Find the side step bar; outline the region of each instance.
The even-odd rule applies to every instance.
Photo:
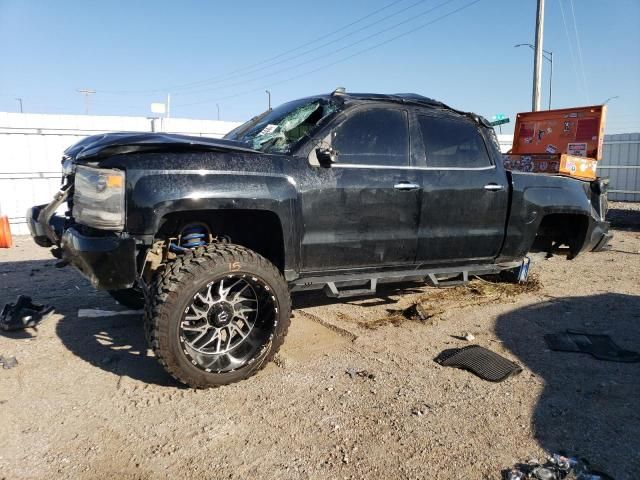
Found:
[[[440,287],[452,286],[467,283],[470,275],[479,274],[477,275],[496,273],[502,269],[496,264],[487,264],[485,265],[472,265],[455,267],[370,272],[353,272],[340,274],[317,276],[303,276],[289,283],[291,292],[299,291],[323,289],[326,295],[333,298],[345,298],[372,295],[376,293],[378,282],[383,281],[390,283],[403,280],[418,280],[429,281],[433,286]],[[452,276],[455,278],[444,280],[438,279],[438,275],[445,275]],[[359,285],[352,289],[354,283],[364,283],[368,282],[366,289]]]
[[[363,296],[372,295],[376,294],[378,278],[372,278],[369,280],[370,284],[369,288],[359,289],[348,289],[340,291],[336,286],[334,282],[327,282],[324,288],[324,292],[328,297],[335,298],[345,298]]]

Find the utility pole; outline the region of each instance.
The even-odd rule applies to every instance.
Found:
[[[166,118],[168,118],[170,117],[170,113],[171,97],[169,93],[167,95],[166,113]]]
[[[16,97],[15,100],[17,100],[19,103],[19,112],[22,113],[23,113],[23,99],[20,97]]]
[[[551,110],[552,102],[552,94],[553,72],[553,52],[549,51],[543,49],[543,58],[550,62],[549,90],[548,110]],[[513,46],[516,47],[527,46],[535,52],[535,45],[528,43],[523,43],[521,44],[517,44]]]
[[[90,95],[95,94],[97,90],[83,88],[85,89],[77,89],[77,91],[85,96],[85,114],[88,115],[89,113],[89,107],[90,103],[89,99]]]
[[[268,96],[268,110],[271,110],[271,92],[269,90],[265,90]]]
[[[543,45],[544,17],[544,0],[537,0],[536,30],[535,43],[533,87],[532,100],[532,111],[540,111],[541,78]]]
[[[217,120],[220,120],[220,108],[219,104],[216,103],[217,111]]]

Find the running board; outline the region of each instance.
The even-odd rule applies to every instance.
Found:
[[[303,276],[289,283],[291,292],[299,291],[323,289],[326,295],[333,298],[343,298],[372,295],[376,294],[377,286],[380,281],[392,282],[407,279],[427,281],[436,287],[446,287],[468,283],[470,275],[482,275],[500,272],[501,268],[493,263],[486,265],[473,265],[443,268],[435,268],[371,272],[370,271],[339,273],[333,275]],[[353,289],[353,283],[368,282],[368,287],[363,289],[360,285]],[[454,275],[452,279],[442,280],[438,279],[438,275]]]

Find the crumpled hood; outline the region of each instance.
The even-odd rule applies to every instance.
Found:
[[[68,148],[64,151],[65,158],[70,158],[79,163],[86,161],[92,161],[111,156],[120,154],[182,149],[187,150],[222,151],[220,152],[234,151],[262,153],[239,142],[230,140],[165,133],[116,132],[90,136]]]

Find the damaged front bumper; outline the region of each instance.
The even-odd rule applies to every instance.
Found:
[[[76,228],[72,227],[64,231],[61,241],[62,257],[73,265],[91,282],[94,287],[99,289],[116,290],[125,289],[134,286],[137,277],[136,266],[136,244],[135,239],[116,236],[89,236],[81,234]]]
[[[129,288],[135,285],[137,279],[136,264],[136,243],[134,238],[108,233],[96,235],[87,235],[83,233],[74,225],[68,225],[69,219],[54,214],[59,205],[66,200],[67,191],[61,190],[51,203],[32,207],[27,212],[26,219],[31,235],[36,243],[43,247],[59,246],[59,250],[55,255],[75,266],[97,289],[117,290]]]

